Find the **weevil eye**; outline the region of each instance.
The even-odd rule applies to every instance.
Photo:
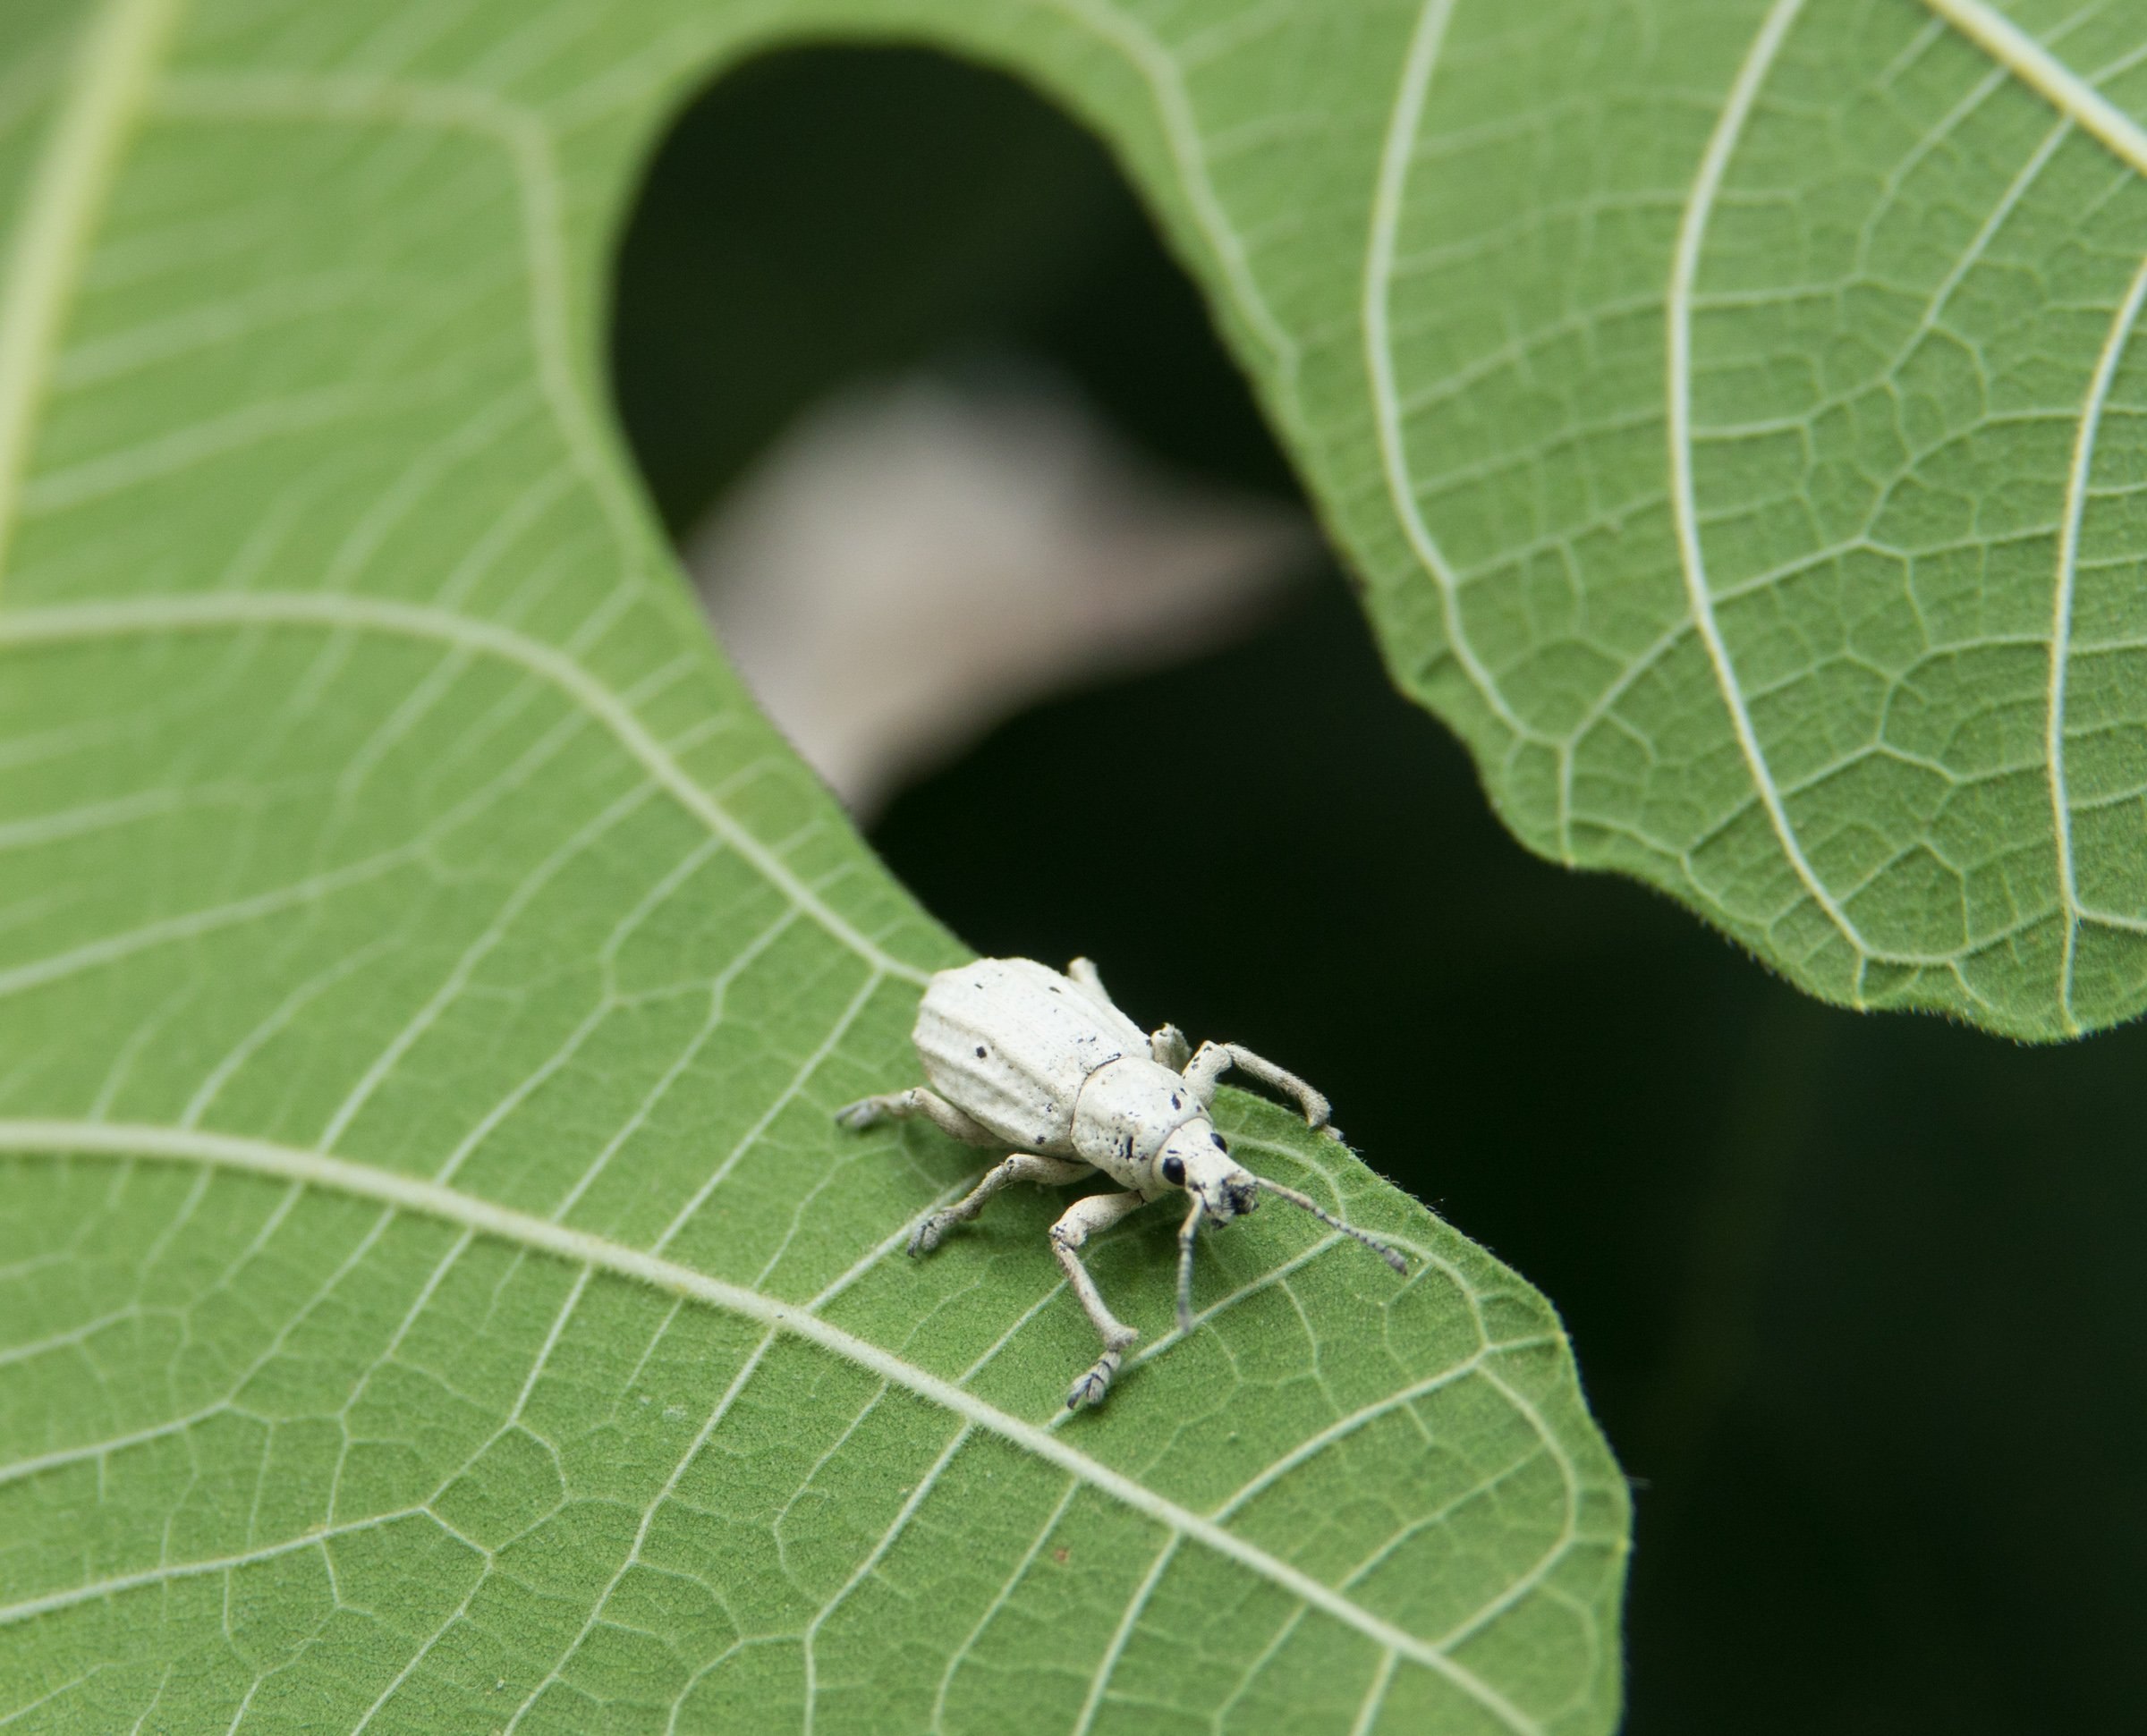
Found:
[[[1212,1132],[1211,1137],[1212,1142],[1218,1150],[1227,1153],[1228,1147],[1223,1137],[1218,1132]]]
[[[1175,1186],[1183,1185],[1185,1176],[1185,1169],[1183,1161],[1175,1155],[1165,1158],[1160,1166],[1162,1174],[1166,1181]]]

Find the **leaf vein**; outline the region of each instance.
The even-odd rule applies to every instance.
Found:
[[[1715,614],[1704,563],[1695,498],[1691,402],[1691,304],[1707,222],[1728,164],[1768,72],[1802,8],[1803,0],[1776,0],[1733,83],[1709,142],[1680,225],[1667,306],[1668,432],[1674,512],[1690,610],[1710,663],[1745,766],[1781,849],[1806,893],[1863,959],[1875,952],[1820,878],[1804,853],[1773,778]]]
[[[21,511],[31,444],[72,292],[119,162],[176,18],[177,0],[113,0],[81,36],[73,85],[35,173],[0,296],[0,578],[4,578]]]
[[[2109,148],[2136,173],[2147,175],[2147,131],[2101,95],[2100,91],[1985,0],[1924,0],[1931,9]]]
[[[1516,735],[1533,740],[1536,734],[1511,707],[1469,642],[1460,616],[1458,579],[1430,531],[1417,501],[1406,450],[1400,396],[1395,373],[1389,300],[1396,267],[1397,235],[1421,112],[1455,0],[1425,0],[1413,34],[1382,149],[1365,261],[1362,315],[1365,361],[1387,490],[1417,560],[1438,591],[1447,647],[1470,682],[1498,718]]]
[[[1067,1444],[1054,1432],[1014,1416],[815,1315],[809,1306],[784,1301],[663,1258],[419,1178],[314,1151],[235,1135],[147,1124],[27,1119],[0,1120],[0,1151],[34,1155],[60,1153],[211,1164],[361,1198],[698,1300],[798,1337],[918,1395],[1083,1481],[1184,1539],[1197,1542],[1359,1632],[1442,1675],[1514,1732],[1532,1732],[1539,1726],[1496,1689],[1436,1645],[1393,1623],[1281,1558]],[[1516,1409],[1533,1409],[1509,1389],[1506,1395]]]
[[[506,627],[428,606],[351,594],[254,592],[180,596],[21,610],[0,616],[0,648],[65,643],[114,636],[259,625],[363,630],[463,647],[511,661],[546,681],[606,728],[681,805],[732,845],[751,866],[828,933],[888,976],[922,987],[929,973],[890,955],[826,904],[785,862],[692,777],[619,696],[566,653]]]
[[[2066,1030],[2076,1036],[2081,1029],[2073,1003],[2075,958],[2082,914],[2066,782],[2065,753],[2066,700],[2080,543],[2096,443],[2111,386],[2147,295],[2147,259],[2142,260],[2113,318],[2086,390],[2068,472],[2053,593],[2045,741],[2057,866],[2065,928],[2060,982],[2060,1011]]]

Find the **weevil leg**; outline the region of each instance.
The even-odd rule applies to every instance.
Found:
[[[1191,1060],[1181,1071],[1183,1077],[1204,1107],[1211,1106],[1220,1077],[1233,1065],[1227,1046],[1205,1041]]]
[[[1124,1352],[1138,1339],[1139,1334],[1116,1318],[1105,1302],[1077,1252],[1091,1234],[1105,1231],[1148,1202],[1137,1192],[1089,1196],[1074,1203],[1051,1229],[1050,1237],[1057,1260],[1104,1344],[1103,1354],[1071,1386],[1066,1402],[1068,1410],[1101,1402],[1121,1367]]]
[[[972,1145],[1002,1145],[1004,1140],[946,1100],[923,1087],[900,1092],[869,1097],[847,1105],[836,1113],[836,1122],[850,1131],[862,1131],[885,1121],[924,1117],[949,1136]]]
[[[1192,1053],[1190,1044],[1176,1026],[1167,1024],[1150,1033],[1149,1041],[1151,1058],[1175,1071],[1184,1071]],[[1107,1010],[1133,1022],[1111,998],[1093,961],[1082,956],[1070,961],[1065,975],[1082,990]]]
[[[1342,1135],[1329,1123],[1330,1107],[1328,1099],[1302,1079],[1239,1044],[1204,1043],[1184,1070],[1184,1076],[1203,1105],[1211,1105],[1220,1076],[1234,1067],[1258,1081],[1296,1101],[1310,1128],[1338,1139]]]
[[[1069,961],[1065,974],[1077,988],[1107,1012],[1132,1023],[1130,1019],[1110,996],[1093,961],[1086,957],[1079,957]]]
[[[1183,1032],[1174,1024],[1166,1024],[1150,1033],[1150,1041],[1152,1058],[1158,1063],[1174,1071],[1183,1072],[1189,1063],[1192,1054],[1190,1044]]]
[[[1044,1186],[1061,1186],[1082,1179],[1093,1173],[1090,1164],[1023,1153],[1013,1154],[989,1170],[964,1198],[923,1218],[912,1232],[906,1250],[914,1257],[933,1251],[954,1224],[973,1219],[990,1198],[1014,1181],[1028,1181]]]

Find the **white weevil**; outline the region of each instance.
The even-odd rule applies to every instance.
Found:
[[[932,1251],[954,1224],[975,1217],[988,1199],[1014,1181],[1063,1186],[1099,1171],[1127,1190],[1086,1197],[1069,1207],[1049,1232],[1057,1258],[1104,1343],[1103,1354],[1070,1388],[1068,1408],[1101,1402],[1138,1334],[1112,1315],[1078,1256],[1087,1239],[1175,1188],[1192,1198],[1179,1234],[1178,1323],[1181,1333],[1192,1330],[1191,1281],[1195,1233],[1204,1217],[1222,1224],[1255,1208],[1258,1190],[1273,1192],[1377,1251],[1399,1273],[1408,1269],[1399,1251],[1332,1216],[1304,1194],[1254,1174],[1233,1161],[1209,1115],[1218,1079],[1233,1066],[1296,1100],[1310,1127],[1337,1138],[1327,1099],[1300,1079],[1239,1045],[1207,1043],[1194,1054],[1175,1025],[1146,1034],[1111,1001],[1092,962],[1076,958],[1064,976],[1030,959],[989,959],[937,973],[927,987],[912,1035],[929,1087],[861,1099],[836,1112],[840,1124],[859,1131],[884,1120],[923,1116],[955,1139],[1012,1150],[966,1197],[921,1220],[908,1242],[912,1256]]]

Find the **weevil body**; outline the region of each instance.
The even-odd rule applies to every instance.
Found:
[[[1223,1224],[1255,1208],[1260,1191],[1274,1192],[1373,1249],[1399,1272],[1407,1266],[1396,1250],[1331,1216],[1304,1195],[1253,1174],[1235,1161],[1209,1116],[1219,1077],[1234,1067],[1294,1099],[1311,1127],[1334,1136],[1326,1099],[1300,1079],[1238,1045],[1207,1043],[1194,1054],[1175,1025],[1145,1033],[1112,1002],[1091,962],[1077,958],[1064,975],[1027,959],[990,959],[939,972],[927,987],[912,1034],[928,1087],[861,1100],[837,1112],[843,1125],[861,1130],[886,1119],[924,1116],[954,1138],[1011,1152],[963,1198],[922,1220],[909,1241],[912,1254],[929,1253],[955,1224],[974,1217],[991,1196],[1016,1180],[1058,1186],[1101,1171],[1124,1190],[1077,1200],[1051,1229],[1055,1254],[1104,1342],[1103,1355],[1071,1387],[1068,1407],[1101,1402],[1138,1334],[1112,1316],[1078,1256],[1087,1239],[1167,1192],[1184,1191],[1191,1202],[1180,1232],[1179,1328],[1190,1331],[1193,1240],[1203,1219]]]

